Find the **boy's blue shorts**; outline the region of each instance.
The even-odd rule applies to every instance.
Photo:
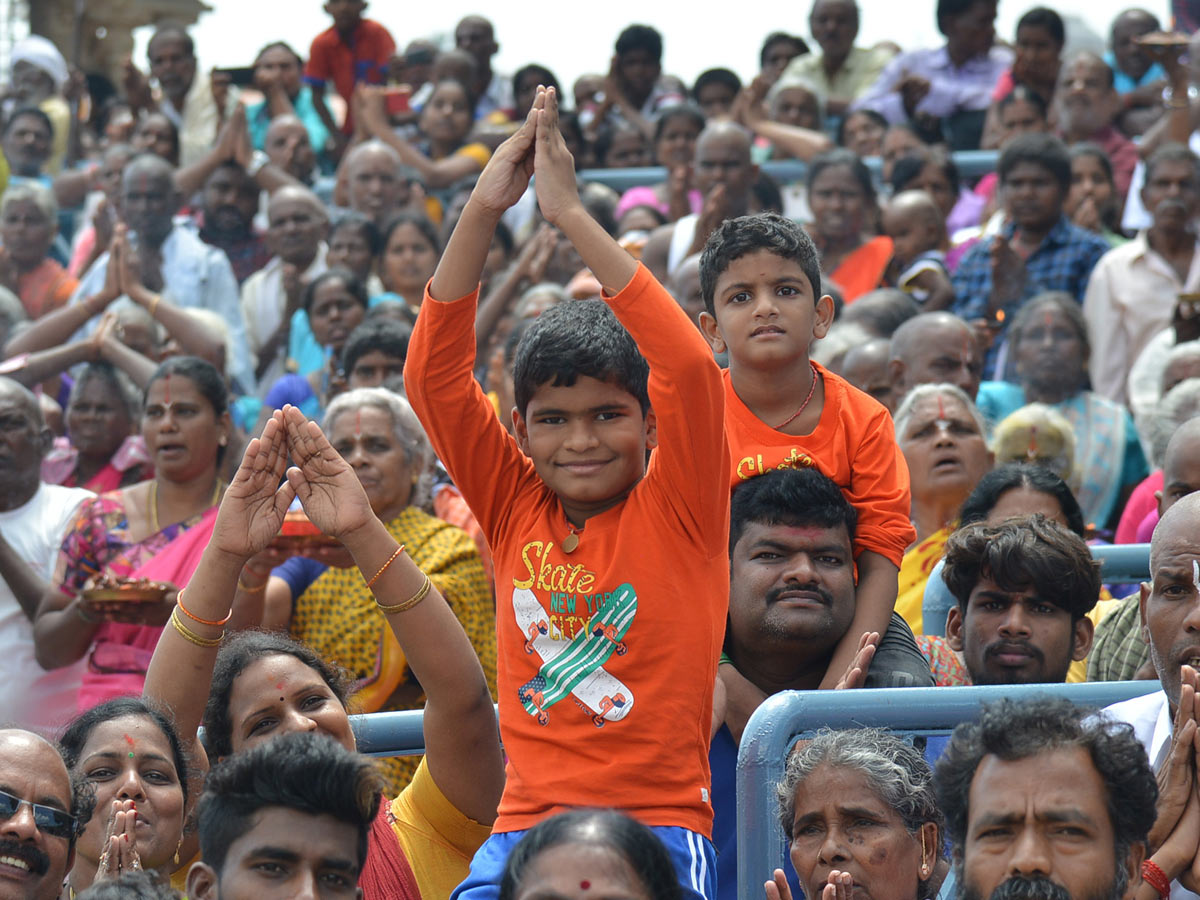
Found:
[[[713,900],[716,895],[716,861],[714,848],[708,839],[699,834],[680,827],[664,826],[650,826],[652,830],[666,846],[676,870],[686,900]],[[496,900],[508,856],[528,831],[493,833],[476,853],[472,860],[468,877],[453,892],[450,900]]]

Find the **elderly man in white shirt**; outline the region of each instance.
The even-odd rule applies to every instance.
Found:
[[[296,317],[305,285],[326,270],[328,217],[324,207],[313,191],[301,186],[282,187],[271,196],[268,206],[267,245],[274,255],[263,268],[249,277],[242,287],[241,306],[247,325],[250,344],[258,359],[256,374],[261,394],[265,395],[277,378],[284,374],[290,340],[302,336],[290,334],[294,328],[307,329],[307,316]]]
[[[130,163],[123,174],[120,204],[122,215],[136,241],[136,250],[142,283],[152,291],[161,294],[179,307],[205,309],[220,316],[228,327],[227,368],[239,392],[251,392],[255,385],[253,357],[247,342],[245,323],[238,297],[238,284],[225,252],[205,244],[190,228],[174,225],[172,218],[181,201],[173,183],[173,170],[169,163],[154,156],[142,156]],[[85,274],[70,302],[79,303],[100,292],[105,283],[109,254],[105,251]],[[154,316],[154,305],[148,311]]]
[[[91,491],[42,483],[39,471],[43,457],[53,441],[33,393],[9,378],[0,378],[0,720],[51,733],[75,715],[78,690],[86,662],[45,672],[36,660],[31,623],[43,593],[51,587],[49,580],[64,536],[84,498],[92,496]]]
[[[1192,493],[1173,503],[1164,495],[1164,513],[1153,535],[1150,558],[1151,582],[1141,586],[1140,607],[1143,632],[1149,637],[1150,654],[1163,687],[1160,691],[1112,705],[1104,713],[1117,720],[1129,723],[1145,748],[1160,785],[1156,824],[1150,833],[1151,860],[1171,883],[1170,897],[1174,900],[1196,897],[1200,872],[1200,819],[1194,808],[1200,801],[1197,795],[1196,734],[1200,716],[1200,494]]]

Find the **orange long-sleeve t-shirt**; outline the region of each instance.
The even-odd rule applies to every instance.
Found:
[[[863,550],[875,551],[899,566],[907,547],[917,538],[910,519],[911,500],[908,467],[895,439],[891,416],[879,402],[814,362],[824,381],[825,399],[818,425],[810,434],[794,436],[775,430],[758,418],[737,396],[728,370],[723,373],[726,404],[726,431],[731,451],[731,486],[774,468],[814,466],[839,486],[859,516],[853,549],[856,557]]]
[[[506,431],[472,375],[477,292],[446,304],[425,298],[408,352],[405,377],[407,394],[442,461],[479,520],[493,553],[496,573],[500,731],[508,757],[507,780],[494,831],[525,830],[548,816],[573,806],[612,806],[652,825],[679,826],[710,836],[708,741],[713,686],[728,604],[728,451],[723,428],[723,390],[711,353],[677,304],[642,266],[629,285],[607,301],[650,363],[649,396],[657,418],[658,445],[641,480],[622,503],[587,520],[574,553],[561,550],[569,526],[561,503]]]

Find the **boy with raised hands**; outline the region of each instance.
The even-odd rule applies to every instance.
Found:
[[[524,124],[492,157],[470,197],[430,284],[409,348],[405,377],[408,396],[444,463],[481,523],[496,563],[501,737],[508,755],[507,782],[493,834],[472,861],[471,874],[453,896],[473,900],[496,897],[505,861],[526,830],[549,815],[577,806],[615,807],[652,826],[671,852],[686,897],[714,896],[707,752],[714,678],[727,609],[728,451],[724,438],[722,382],[709,350],[672,297],[589,216],[578,197],[573,161],[559,132],[555,91],[541,90]],[[523,337],[515,360],[514,438],[508,434],[472,375],[478,283],[497,221],[523,194],[533,173],[542,214],[569,238],[605,290],[605,300],[564,302],[540,317]]]

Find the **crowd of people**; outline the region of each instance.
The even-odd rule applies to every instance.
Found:
[[[497,34],[482,16],[461,19],[447,48],[368,17],[364,0],[327,0],[332,25],[305,48],[265,43],[246,86],[202,65],[186,28],[164,24],[117,80],[76,70],[40,35],[17,42],[0,112],[0,806],[0,898],[245,898],[734,900],[738,887],[735,776],[739,743],[753,713],[776,692],[1159,679],[1161,689],[1097,713],[1062,701],[996,702],[926,751],[879,729],[825,730],[790,753],[776,794],[792,867],[755,873],[768,900],[1169,900],[1200,890],[1200,476],[1200,41],[1132,8],[1113,19],[1108,54],[1071,50],[1059,12],[1029,8],[1012,35],[995,35],[995,0],[937,0],[938,47],[860,46],[855,0],[813,0],[808,35],[769,33],[753,79],[712,67],[689,85],[662,71],[663,34],[637,23],[620,32],[607,70],[565,86],[541,63],[496,72]],[[351,713],[423,709],[424,754],[374,760],[358,754]],[[1092,545],[1150,543],[1147,584],[1105,584]],[[992,171],[959,171],[958,150],[995,150]]]

